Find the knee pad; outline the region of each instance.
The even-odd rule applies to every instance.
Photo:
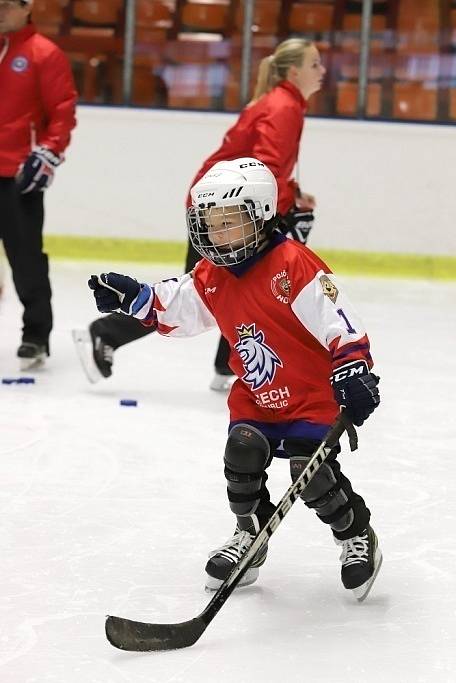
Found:
[[[301,496],[307,507],[315,509],[318,517],[325,523],[330,525],[333,530],[341,532],[349,528],[353,521],[354,515],[349,497],[343,489],[341,481],[337,478],[330,465],[326,461],[320,467],[315,475],[304,490]],[[297,479],[308,464],[311,458],[307,456],[291,456],[290,461],[290,470],[293,483]]]
[[[248,424],[240,424],[231,428],[225,450],[224,461],[230,507],[235,514],[241,516],[253,514],[260,503],[260,494],[264,473],[270,458],[270,449],[268,441],[260,431]]]

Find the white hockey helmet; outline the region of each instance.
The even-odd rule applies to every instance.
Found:
[[[277,208],[277,184],[274,175],[263,163],[256,159],[247,157],[216,163],[191,189],[192,206],[187,210],[187,222],[190,239],[196,251],[216,265],[227,266],[239,264],[255,254],[275,225],[274,219]]]

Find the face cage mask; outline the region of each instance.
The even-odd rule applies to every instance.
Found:
[[[207,208],[189,207],[187,211],[187,224],[190,240],[196,251],[202,256],[217,266],[230,266],[240,264],[255,254],[265,237],[263,229],[264,223],[263,211],[260,203],[246,200],[243,204],[226,207],[208,206]],[[215,245],[211,240],[217,241],[217,234],[224,240]]]

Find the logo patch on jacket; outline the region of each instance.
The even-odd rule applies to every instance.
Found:
[[[323,291],[324,295],[327,296],[334,303],[336,302],[338,294],[338,290],[334,283],[330,280],[328,276],[323,275],[319,278]]]
[[[271,288],[272,292],[276,299],[283,303],[288,304],[291,290],[291,285],[290,281],[288,277],[287,271],[283,270],[272,277],[271,282]]]
[[[244,382],[250,385],[252,390],[256,390],[267,383],[271,384],[274,379],[277,367],[283,367],[282,362],[276,354],[265,342],[264,334],[260,329],[257,333],[254,322],[250,325],[243,324],[236,328],[238,335],[239,341],[234,347],[239,354],[243,364],[245,373],[242,378]]]
[[[11,65],[11,69],[16,72],[18,73],[23,72],[28,68],[29,64],[29,62],[27,58],[23,56],[17,56],[12,60]]]

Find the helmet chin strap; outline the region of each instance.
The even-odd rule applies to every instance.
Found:
[[[280,218],[277,214],[275,216],[268,220],[264,222],[263,229],[264,235],[268,237],[270,236],[275,229],[279,226],[280,222]]]
[[[279,225],[281,219],[277,216],[274,217],[263,223],[262,233],[256,247],[253,247],[251,256],[261,251],[266,247],[270,237],[274,231]]]

